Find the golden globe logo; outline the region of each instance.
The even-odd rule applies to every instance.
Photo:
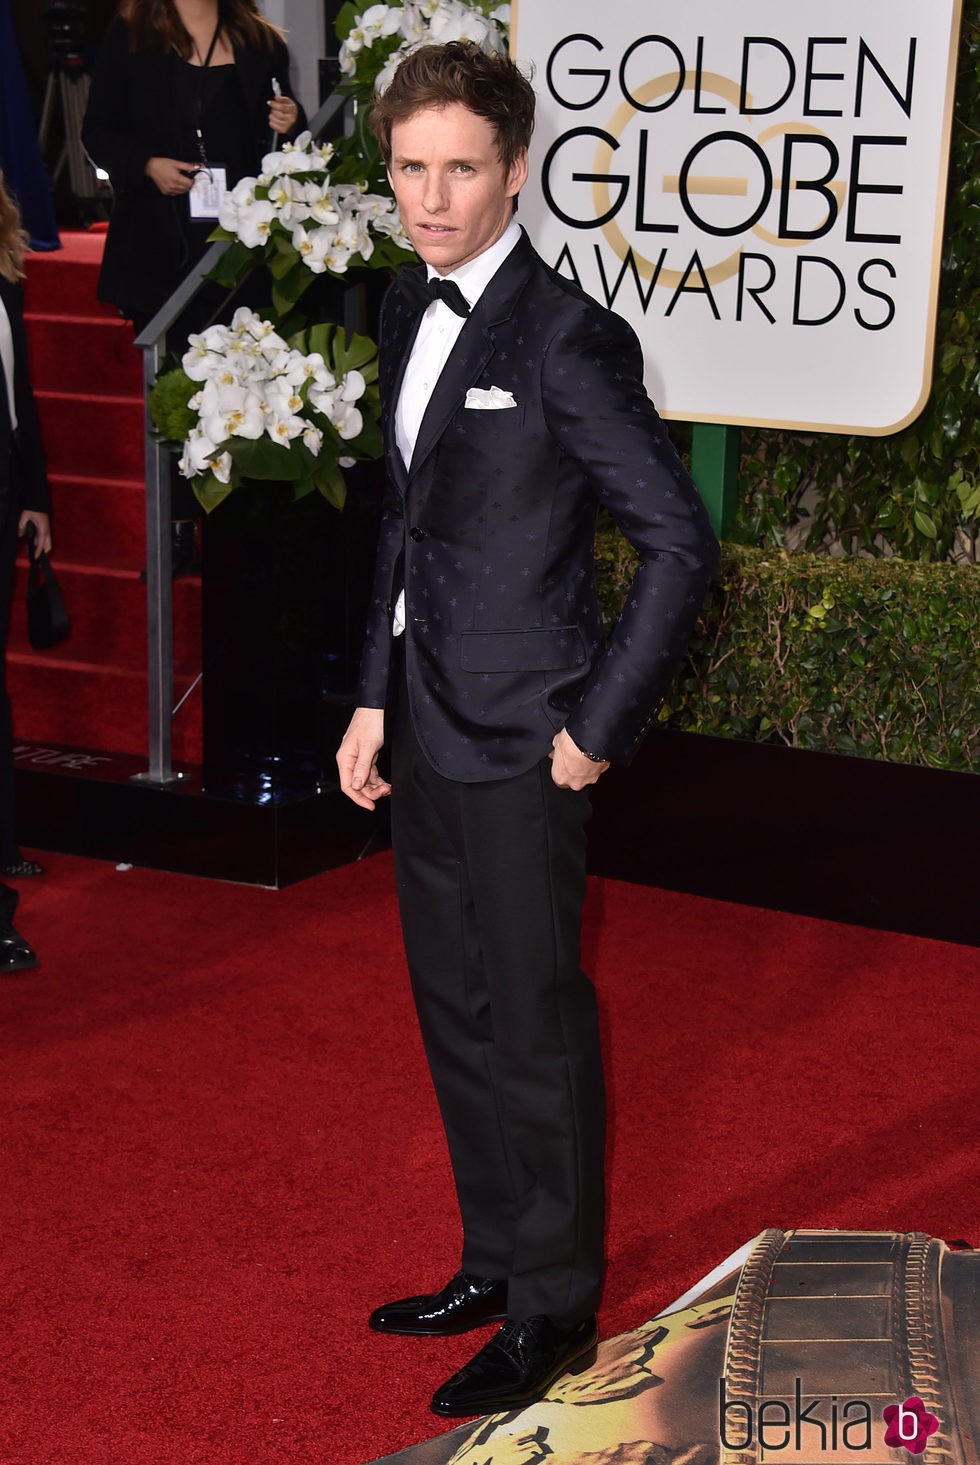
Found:
[[[751,0],[739,6],[694,0],[682,9],[640,2],[598,10],[581,0],[550,8],[545,0],[518,0],[516,54],[538,57],[539,124],[523,217],[549,262],[634,323],[646,348],[656,394],[670,414],[699,420],[762,421],[883,431],[921,409],[934,321],[936,273],[952,78],[950,60],[960,0],[896,0],[886,9],[867,0],[830,0],[818,7]],[[853,415],[872,367],[897,355],[906,363],[864,391],[863,421]],[[853,360],[855,380],[844,387],[837,364],[843,355]],[[812,391],[821,372],[837,377],[837,390]],[[788,361],[808,380],[790,391]]]

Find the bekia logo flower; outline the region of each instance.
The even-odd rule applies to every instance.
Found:
[[[887,1447],[904,1448],[914,1454],[921,1454],[925,1449],[929,1437],[937,1431],[939,1422],[936,1416],[927,1411],[921,1399],[914,1395],[901,1404],[888,1405],[882,1412],[887,1426],[884,1442]]]

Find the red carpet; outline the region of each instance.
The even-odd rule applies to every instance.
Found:
[[[95,298],[105,233],[65,232],[63,250],[28,256],[26,289],[27,321],[33,380],[52,482],[54,561],[72,620],[71,637],[54,651],[33,652],[27,641],[22,601],[26,567],[20,568],[7,665],[16,737],[144,755],[147,747],[146,632],[145,591],[138,578],[145,561],[145,515],[142,369],[129,326]],[[181,579],[174,587],[175,701],[200,669],[199,581]],[[173,724],[174,756],[181,761],[200,762],[200,699],[191,695]]]
[[[41,952],[41,970],[0,981],[5,1127],[3,1352],[0,1458],[6,1465],[271,1465],[354,1465],[440,1431],[426,1399],[480,1339],[394,1340],[369,1334],[364,1315],[381,1299],[446,1279],[459,1248],[447,1165],[404,978],[388,855],[274,893],[45,854],[50,876],[24,885],[18,924]],[[586,948],[602,999],[612,1102],[608,1284],[601,1322],[607,1336],[647,1319],[765,1225],[917,1229],[948,1239],[980,1240],[977,1126],[977,951],[608,882],[590,882]]]

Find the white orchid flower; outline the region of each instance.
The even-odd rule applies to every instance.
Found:
[[[268,202],[274,206],[281,221],[285,225],[304,220],[309,216],[310,211],[305,198],[304,186],[289,176],[280,176],[268,190]]]
[[[206,433],[199,427],[194,427],[191,431],[184,445],[184,452],[178,464],[179,469],[183,476],[192,477],[207,471],[210,461],[221,451],[216,443],[209,439]]]
[[[314,382],[308,392],[308,402],[310,406],[328,420],[332,420],[332,416],[337,392],[336,386],[320,386]]]
[[[276,218],[276,210],[274,205],[267,201],[258,201],[250,206],[244,208],[240,211],[237,227],[238,238],[249,248],[260,248],[265,244]]]
[[[201,425],[203,433],[215,444],[223,442],[229,437],[234,436],[255,440],[261,437],[266,427],[265,416],[262,410],[260,395],[253,389],[235,386],[219,387],[213,411],[202,415]]]
[[[399,32],[410,45],[421,41],[427,33],[427,16],[419,4],[406,4],[403,9],[400,17]]]
[[[306,427],[302,434],[303,442],[314,457],[318,456],[322,447],[323,437],[323,431],[311,424]]]
[[[220,369],[223,363],[223,356],[209,345],[203,335],[193,334],[188,337],[188,349],[182,357],[182,367],[191,380],[197,382],[204,382]]]
[[[291,243],[299,256],[308,263],[310,258],[315,257],[314,250],[313,235],[304,228],[302,224],[298,224],[293,230],[291,236]]]
[[[278,333],[275,324],[253,312],[249,312],[249,317],[240,328],[247,332],[259,345],[260,349],[267,357],[289,349],[286,342]]]
[[[208,467],[219,483],[229,484],[232,467],[232,459],[230,453],[226,451],[209,460]]]
[[[294,385],[283,376],[268,383],[262,407],[267,416],[277,419],[287,416],[299,415],[303,406],[303,399],[295,390]]]
[[[361,372],[353,368],[344,377],[340,385],[340,399],[347,403],[355,401],[364,395],[366,388],[366,381]]]
[[[349,440],[357,436],[362,432],[363,420],[361,412],[355,407],[347,403],[341,402],[336,404],[331,419],[332,423],[342,440]]]
[[[322,389],[332,390],[336,384],[335,379],[327,367],[321,353],[312,353],[306,356],[301,356],[297,353],[292,353],[291,362],[286,375],[288,380],[294,385],[301,385],[309,381]]]
[[[387,91],[402,60],[416,48],[415,46],[401,48],[392,55],[375,78],[374,87],[376,93],[379,97]]]
[[[295,414],[284,411],[277,414],[270,414],[266,422],[266,430],[269,436],[273,441],[286,444],[302,434],[309,426],[305,419]]]
[[[339,222],[340,216],[337,199],[333,190],[329,188],[320,188],[317,197],[308,200],[310,217],[322,226],[332,226]]]
[[[243,178],[231,190],[223,193],[219,206],[219,224],[228,231],[237,233],[239,216],[242,209],[251,207],[256,201],[255,188],[257,180],[253,178]]]

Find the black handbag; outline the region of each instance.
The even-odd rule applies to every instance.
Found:
[[[70,634],[70,621],[58,581],[46,551],[34,557],[34,525],[29,522],[26,534],[29,558],[29,566],[26,595],[28,637],[31,647],[38,650],[54,647]]]

